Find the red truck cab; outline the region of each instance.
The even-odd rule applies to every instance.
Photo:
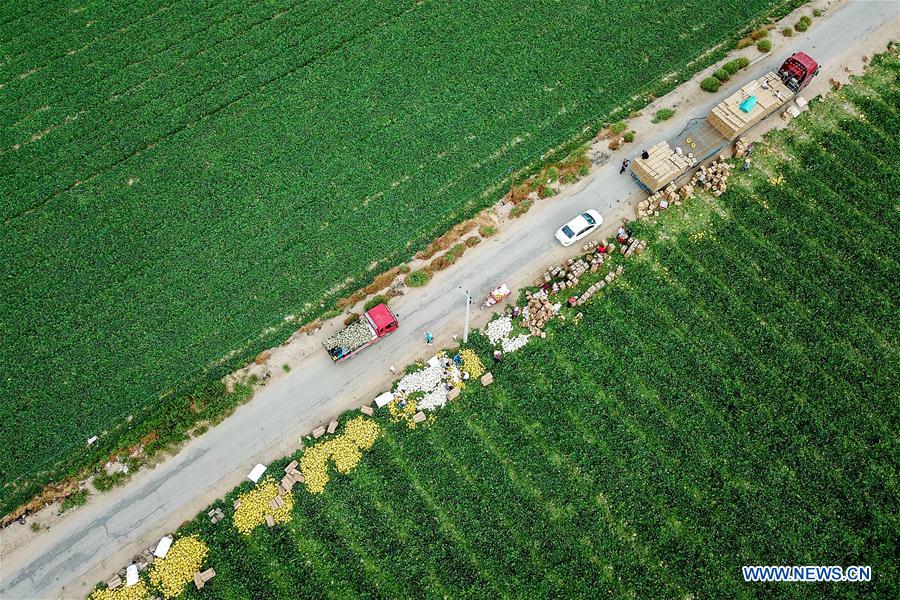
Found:
[[[795,93],[806,87],[813,77],[817,75],[819,71],[819,64],[809,56],[803,52],[797,52],[787,59],[786,59],[779,69],[778,74],[783,83]]]
[[[382,337],[398,329],[398,320],[386,305],[382,303],[375,306],[366,313],[374,327],[377,336]]]

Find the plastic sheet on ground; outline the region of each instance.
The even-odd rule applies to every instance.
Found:
[[[265,471],[267,466],[260,464],[255,465],[249,474],[248,472],[247,478],[253,482],[253,483],[257,483]]]

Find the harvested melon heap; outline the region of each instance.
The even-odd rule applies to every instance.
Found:
[[[122,586],[112,590],[108,588],[95,590],[90,596],[88,600],[147,600],[151,597],[149,591],[145,582],[141,581],[130,587]]]
[[[267,515],[271,515],[276,523],[286,523],[290,521],[294,503],[293,495],[289,494],[282,496],[283,504],[277,508],[272,508],[271,503],[279,494],[276,484],[271,478],[266,478],[255,488],[239,496],[239,504],[233,517],[233,523],[235,528],[244,535],[248,535],[257,527],[265,523]]]
[[[172,545],[165,558],[156,560],[153,564],[149,576],[151,584],[167,598],[171,598],[181,595],[185,585],[192,581],[195,572],[199,571],[208,552],[208,546],[196,536],[191,536],[178,539]]]
[[[367,450],[371,448],[380,433],[380,426],[374,421],[360,416],[351,420],[345,425],[343,433],[309,448],[305,450],[300,460],[300,469],[303,475],[305,484],[311,493],[322,493],[330,479],[328,471],[329,460],[333,460],[339,472],[346,474],[353,470],[361,459],[361,450]]]

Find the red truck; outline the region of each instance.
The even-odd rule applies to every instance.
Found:
[[[335,364],[342,362],[387,335],[398,329],[398,319],[384,303],[375,306],[369,310],[358,320],[324,340],[323,345]]]
[[[706,117],[690,120],[682,131],[674,137],[650,147],[645,156],[631,161],[632,175],[639,184],[652,193],[677,180],[694,166],[719,152],[742,134],[795,99],[797,95],[819,72],[819,64],[804,52],[796,52],[785,60],[781,66],[746,84],[715,106]]]
[[[806,86],[819,71],[819,64],[804,52],[797,52],[787,59],[785,61],[779,69],[779,75],[784,83],[796,93]]]

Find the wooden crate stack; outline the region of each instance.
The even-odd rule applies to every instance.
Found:
[[[756,124],[792,98],[794,94],[780,79],[776,73],[771,72],[760,78],[749,83],[717,105],[710,113],[708,117],[708,122],[727,139],[732,139]],[[756,96],[756,102],[754,106],[749,112],[745,112],[740,109],[740,105],[751,96]]]
[[[549,300],[550,295],[577,285],[580,277],[589,271],[593,273],[597,272],[604,263],[607,254],[611,254],[616,249],[616,245],[605,240],[599,246],[592,241],[584,246],[597,249],[579,258],[572,258],[565,263],[547,270],[533,285],[543,288],[535,293],[526,292],[526,308],[521,325],[529,330],[531,335],[544,338],[546,334],[543,330],[549,321],[557,315],[553,302]],[[608,272],[603,279],[591,285],[574,300],[570,299],[570,304],[581,306],[587,302],[597,293],[605,288],[624,272],[624,267],[620,264],[615,270]],[[647,246],[646,240],[640,240],[632,237],[618,247],[625,259],[641,253]],[[583,315],[579,312],[575,319],[577,323]],[[558,319],[565,320],[565,314],[559,314]]]
[[[691,184],[687,184],[680,187],[678,191],[679,197],[681,200],[681,202],[685,201],[694,197],[694,186]],[[680,202],[676,202],[676,205],[681,203]]]
[[[631,162],[633,171],[640,181],[652,191],[658,190],[688,170],[695,163],[693,153],[684,154],[672,149],[665,140],[654,145],[647,151],[649,155],[648,159],[638,158]]]

